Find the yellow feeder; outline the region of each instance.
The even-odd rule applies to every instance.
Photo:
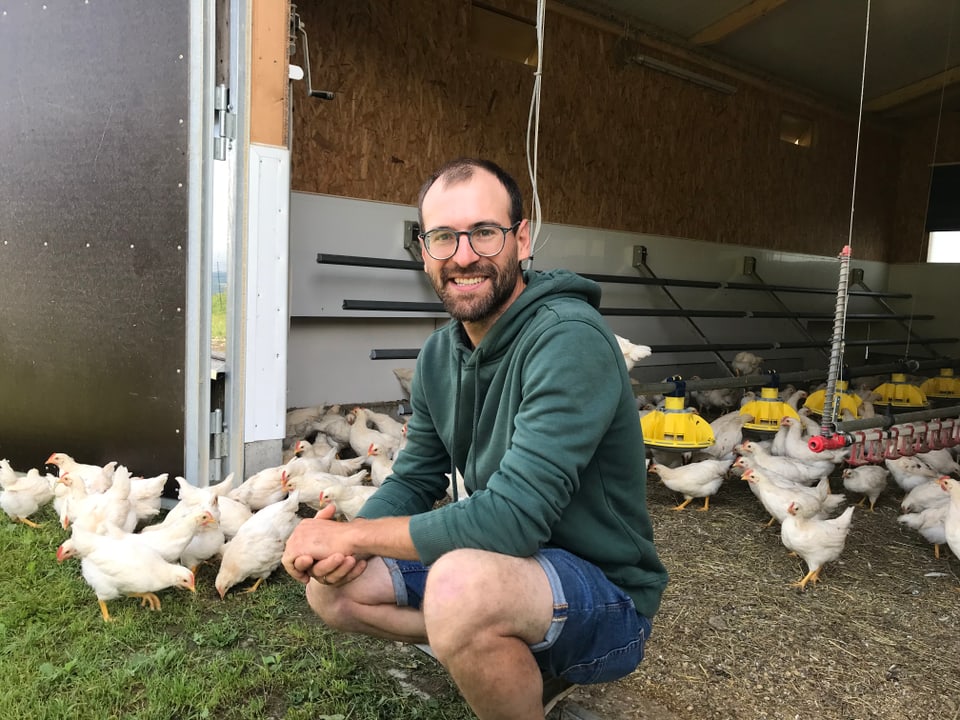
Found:
[[[840,418],[844,409],[851,413],[854,417],[859,418],[859,410],[863,400],[859,396],[847,393],[848,381],[837,379],[834,399],[836,407],[835,417]],[[822,416],[824,407],[826,390],[822,389],[810,394],[803,405],[812,412]]]
[[[715,443],[713,429],[705,419],[684,407],[684,398],[682,391],[680,397],[666,396],[664,410],[654,410],[643,416],[640,420],[645,445],[662,449],[682,451],[707,448]]]
[[[926,406],[927,400],[923,391],[915,385],[907,384],[905,373],[892,373],[890,382],[881,385],[874,389],[874,392],[880,395],[880,399],[876,401],[875,405],[888,405],[892,407],[907,408],[918,408]]]
[[[941,368],[939,376],[928,379],[920,386],[920,390],[929,398],[952,399],[956,399],[960,398],[960,379],[954,377],[954,372],[952,368]]]
[[[748,403],[740,409],[740,414],[748,414],[753,416],[754,420],[744,424],[743,429],[767,433],[776,433],[779,429],[781,420],[787,416],[799,419],[798,413],[788,404],[779,399],[779,387],[774,386],[761,388],[761,395],[760,399]]]

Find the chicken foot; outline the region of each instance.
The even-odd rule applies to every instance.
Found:
[[[698,512],[702,512],[710,510],[709,509],[709,496],[705,496],[704,501],[704,505],[700,508],[697,509]]]
[[[106,622],[112,622],[113,618],[109,614],[107,607],[106,602],[98,599],[98,604],[100,608],[103,620]]]
[[[159,611],[161,608],[161,602],[157,595],[153,593],[148,592],[146,593],[129,593],[127,597],[136,597],[141,599],[141,607],[148,606],[151,611]]]
[[[691,503],[693,499],[692,497],[688,497],[680,504],[672,508],[672,510],[677,511],[683,510],[685,508]]]
[[[790,587],[794,587],[804,591],[807,584],[816,584],[819,578],[821,568],[817,568],[807,573],[801,580],[791,584]]]
[[[40,528],[41,524],[36,523],[24,517],[15,517],[14,520],[21,523],[33,528]]]
[[[257,579],[253,585],[249,588],[243,591],[239,594],[248,594],[256,591],[265,579],[261,577]]]

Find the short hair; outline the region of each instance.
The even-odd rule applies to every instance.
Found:
[[[437,180],[442,179],[446,185],[464,182],[472,178],[476,169],[482,169],[494,175],[507,192],[510,201],[509,216],[511,225],[520,222],[523,218],[523,204],[520,189],[513,177],[494,162],[488,160],[472,158],[459,158],[447,162],[434,172],[425,182],[420,190],[418,198],[418,215],[421,231],[425,230],[423,221],[422,208],[424,197]]]

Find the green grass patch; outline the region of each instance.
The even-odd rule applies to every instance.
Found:
[[[320,720],[400,719],[462,720],[473,716],[440,666],[414,648],[329,631],[307,608],[301,586],[278,570],[254,594],[231,593],[221,602],[213,585],[216,568],[204,565],[197,573],[197,594],[171,589],[161,593],[162,609],[156,613],[140,607],[138,599],[122,598],[107,603],[114,622],[102,621],[93,591],[82,578],[78,561],[55,562],[56,548],[66,536],[49,506],[34,518],[44,524],[37,530],[0,518],[0,668],[0,717],[60,720],[65,717],[245,720],[249,719]],[[399,682],[396,676],[406,676],[408,684]]]
[[[220,292],[212,296],[211,336],[211,340],[223,342],[226,338],[226,292]]]

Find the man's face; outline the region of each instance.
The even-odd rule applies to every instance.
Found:
[[[465,236],[461,236],[455,254],[446,260],[434,260],[426,251],[422,252],[425,268],[443,305],[453,318],[464,323],[476,323],[495,320],[523,289],[519,262],[529,257],[529,237],[527,223],[523,222],[516,232],[508,232],[503,250],[494,257],[479,256],[474,252]],[[447,186],[442,178],[435,182],[423,199],[422,210],[425,231],[442,227],[457,230],[470,230],[479,225],[490,224],[505,227],[510,225],[508,193],[493,174],[477,168],[470,179]]]

